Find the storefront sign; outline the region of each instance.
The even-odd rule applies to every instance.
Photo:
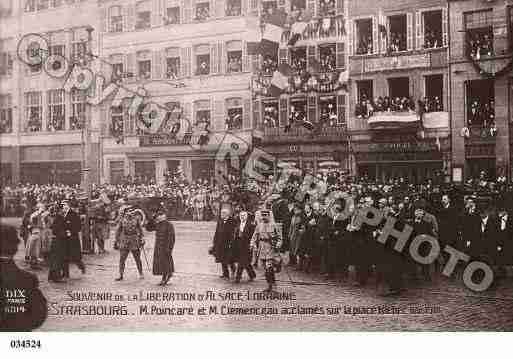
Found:
[[[431,64],[429,54],[427,53],[425,54],[413,55],[399,56],[385,57],[366,59],[364,62],[364,72],[370,72],[392,70],[413,68],[430,67]]]
[[[399,142],[397,143],[380,143],[362,144],[358,144],[354,145],[356,152],[402,152],[437,151],[438,149],[436,143],[426,142]]]
[[[176,138],[178,137],[167,134],[154,134],[152,135],[140,136],[140,147],[155,146],[162,146],[183,145],[188,145],[190,142],[190,137]]]

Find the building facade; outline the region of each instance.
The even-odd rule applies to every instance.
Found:
[[[312,173],[316,173],[333,168],[341,168],[349,173],[347,125],[348,106],[347,83],[347,37],[346,26],[348,2],[341,0],[333,1],[317,0],[279,0],[262,2],[260,8],[264,30],[269,8],[283,10],[290,20],[282,36],[277,54],[261,54],[258,58],[258,69],[255,73],[253,112],[253,121],[262,136],[257,145],[273,157],[269,167],[276,169],[287,166]],[[279,95],[258,88],[270,81],[276,70],[286,64],[290,71],[287,79],[288,83],[283,92]],[[294,39],[294,27],[297,22],[307,22],[302,34]]]
[[[102,106],[100,118],[103,124],[101,145],[103,156],[101,166],[102,182],[117,183],[126,175],[162,183],[166,173],[181,170],[189,180],[209,180],[228,170],[226,162],[215,158],[217,151],[225,136],[235,136],[251,146],[252,137],[251,108],[251,59],[247,51],[247,40],[252,34],[248,21],[256,21],[257,4],[248,0],[147,0],[143,1],[125,0],[101,1],[100,7],[102,27],[101,50],[103,71],[111,69],[112,74],[128,93],[127,98],[135,91],[143,90],[151,101],[166,108],[170,116],[178,112],[182,136],[173,135],[172,124],[163,123],[160,127],[148,132],[141,125],[140,119],[130,114],[130,105],[123,100],[119,105],[107,100]],[[142,106],[143,113],[151,110]]]
[[[97,0],[25,0],[21,1],[7,0],[2,2],[0,10],[0,150],[1,174],[3,182],[26,182],[39,183],[62,182],[73,184],[80,184],[83,139],[82,128],[87,117],[94,117],[94,111],[86,107],[84,94],[79,91],[68,92],[63,89],[64,77],[59,76],[61,69],[72,63],[81,61],[89,45],[93,51],[98,51],[98,32],[92,32],[90,37],[87,29],[97,29]],[[42,60],[37,64],[30,65],[21,59],[27,48],[36,39],[42,39],[40,45]],[[98,136],[93,136],[91,152],[93,158],[99,158],[99,145]],[[53,55],[63,55],[70,63],[57,63],[46,61]],[[95,165],[92,169],[93,178],[98,178]],[[92,126],[98,128],[99,124],[94,120]],[[29,34],[33,34],[28,42]]]
[[[513,74],[512,70],[513,54],[512,33],[513,1],[448,1],[450,39],[449,68],[451,101],[450,105],[452,132],[451,140],[452,146],[452,161],[456,177],[477,177],[483,169],[489,177],[502,175],[511,178],[511,136],[513,88]]]
[[[361,0],[350,2],[349,7],[348,41],[351,109],[348,124],[351,142],[350,150],[356,175],[382,180],[402,177],[411,181],[423,180],[437,177],[441,180],[448,176],[451,166],[451,150],[448,106],[451,102],[448,91],[447,56],[449,39],[447,3],[440,0],[417,1],[409,0]]]

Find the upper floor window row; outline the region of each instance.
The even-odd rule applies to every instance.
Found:
[[[448,32],[447,23],[447,12],[444,8],[418,10],[416,13],[395,13],[387,15],[372,16],[359,18],[352,20],[349,27],[350,38],[349,45],[349,53],[357,55],[389,54],[405,51],[440,48],[447,45],[447,36]]]
[[[24,12],[32,12],[46,10],[52,8],[56,8],[60,7],[64,5],[73,4],[88,1],[86,0],[25,0],[24,7]]]

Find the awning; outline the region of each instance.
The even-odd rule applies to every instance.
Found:
[[[368,124],[370,128],[375,130],[386,129],[393,129],[417,127],[420,123],[420,118],[416,112],[375,112],[368,120]]]
[[[448,112],[431,112],[423,114],[423,124],[424,128],[429,129],[434,129],[449,128],[449,116]]]

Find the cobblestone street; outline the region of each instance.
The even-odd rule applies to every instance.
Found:
[[[219,278],[220,269],[208,252],[215,224],[207,222],[175,222],[176,240],[174,255],[176,271],[168,286],[164,288],[157,286],[160,278],[151,275],[144,260],[145,278],[139,280],[133,259],[129,257],[124,281],[116,282],[119,255],[112,247],[112,238],[107,243],[108,254],[100,255],[84,255],[87,271],[84,275],[72,264],[71,279],[66,283],[48,283],[46,268],[35,272],[39,276],[41,288],[51,305],[49,317],[42,327],[42,331],[145,330],[302,330],[320,331],[349,330],[513,330],[513,278],[509,277],[499,288],[482,293],[474,293],[465,288],[461,282],[455,279],[438,278],[431,284],[415,284],[398,297],[380,297],[373,282],[363,288],[355,287],[349,282],[325,281],[320,275],[299,273],[290,269],[278,274],[278,290],[296,297],[280,300],[259,300],[253,296],[266,287],[261,268],[257,273],[257,280],[249,284],[245,276],[239,285]],[[111,307],[126,305],[127,315],[72,315],[69,306],[77,307],[90,305]],[[124,301],[84,301],[71,300],[71,295],[83,295],[89,292],[110,293],[124,296]],[[182,298],[173,301],[141,300],[140,295],[163,292],[174,293],[189,293],[196,299]],[[229,308],[256,308],[274,308],[279,314],[263,314],[261,309],[258,314],[231,314]],[[146,254],[151,268],[153,250],[153,234],[146,238]],[[243,300],[222,300],[230,292],[241,293]],[[163,307],[174,308],[175,315],[156,315]],[[26,268],[21,250],[17,256],[17,262],[22,268]],[[214,297],[207,296],[201,301],[198,296],[208,291],[214,292]],[[412,309],[423,310],[427,308],[435,313],[411,313]],[[205,315],[197,315],[200,307],[206,307]],[[350,314],[356,306],[363,314]],[[309,310],[311,314],[305,315],[296,314],[304,310]],[[215,305],[217,313],[211,311]],[[285,314],[282,308],[289,308]],[[193,314],[188,314],[191,306]],[[251,300],[245,299],[248,294]]]

